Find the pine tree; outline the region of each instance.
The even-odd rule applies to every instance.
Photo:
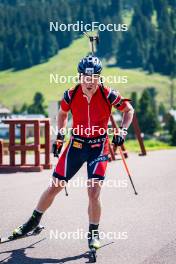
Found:
[[[12,111],[13,114],[19,114],[19,111],[16,105],[14,105]]]
[[[136,112],[138,111],[138,101],[137,92],[132,92],[131,95],[132,105]]]
[[[117,64],[120,66],[125,68],[125,67],[129,68],[142,67],[144,63],[144,56],[141,44],[139,38],[136,38],[135,30],[133,29],[134,30],[129,30],[129,32],[126,32],[123,39],[120,44],[119,49],[119,51],[117,55]]]
[[[155,88],[156,87],[148,87],[147,90],[149,94],[151,103],[151,107],[153,112],[157,113],[157,109],[156,100],[157,92]]]
[[[162,102],[161,104],[160,102],[158,111],[159,115],[160,115],[164,117],[166,113],[166,109],[164,104]]]
[[[172,146],[176,146],[176,123],[175,125],[171,135],[172,136],[171,139],[171,144]]]
[[[158,19],[159,19],[162,13],[163,8],[166,8],[167,4],[167,1],[165,0],[153,0],[154,6],[157,12],[157,15]]]
[[[20,113],[27,113],[28,111],[28,105],[25,103],[21,106]]]
[[[47,116],[46,109],[45,111],[46,106],[44,104],[44,97],[42,93],[38,92],[34,95],[33,102],[30,106],[29,104],[28,111],[28,113],[33,114],[42,114],[46,116]]]
[[[145,89],[143,92],[139,101],[139,108],[138,112],[139,122],[142,132],[153,135],[152,134],[157,130],[158,126],[158,119],[157,115],[153,110],[152,102],[151,101],[151,97],[148,89]]]
[[[48,59],[50,57],[56,54],[56,53],[58,49],[58,47],[56,39],[54,35],[48,32],[46,32],[45,36],[44,34],[43,43],[43,50],[44,58]]]
[[[150,50],[152,41],[155,36],[153,27],[146,17],[145,17],[140,8],[141,7],[137,5],[134,9],[134,13],[129,31],[127,33],[123,34],[123,38],[120,44],[118,53],[117,54],[117,62],[120,66],[125,67],[135,68],[136,67],[141,67],[145,69],[147,69],[148,65],[148,62],[150,54]]]
[[[165,124],[165,128],[170,132],[168,133],[172,135],[175,128],[175,119],[174,118],[171,114],[167,114],[165,118],[166,120]]]
[[[36,64],[41,63],[57,53],[61,49],[71,44],[72,40],[82,35],[82,32],[65,31],[49,32],[49,21],[57,21],[61,24],[75,23],[78,20],[88,24],[95,20],[101,23],[122,23],[122,12],[124,9],[134,10],[131,24],[128,32],[100,32],[100,42],[98,54],[101,57],[109,58],[113,56],[117,58],[117,63],[122,67],[130,67],[128,68],[140,67],[152,73],[154,71],[169,75],[173,72],[176,76],[176,60],[175,45],[176,18],[175,16],[176,0],[110,0],[106,1],[96,0],[89,0],[85,2],[81,0],[76,1],[66,0],[45,0],[39,1],[33,0],[29,1],[23,0],[8,0],[4,1],[0,1],[0,44],[0,69],[6,69],[11,68],[20,69],[29,67]],[[155,11],[157,14],[157,20],[155,25],[152,24],[151,18]],[[2,60],[2,49],[3,51],[3,63]]]
[[[12,61],[12,56],[10,51],[8,47],[9,46],[4,46],[3,55],[3,69],[8,69],[12,67],[12,63],[13,59]]]
[[[143,15],[144,15],[150,20],[154,10],[153,1],[154,0],[141,0],[141,8]]]
[[[0,44],[0,70],[3,69],[3,45],[1,41]]]
[[[31,52],[28,46],[26,45],[22,51],[21,59],[19,65],[19,69],[22,69],[30,67],[33,65],[32,57]]]

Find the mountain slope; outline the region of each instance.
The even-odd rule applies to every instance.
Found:
[[[55,56],[47,62],[33,67],[29,69],[18,71],[9,70],[0,72],[0,103],[12,108],[14,105],[21,106],[24,102],[28,104],[32,102],[32,99],[37,90],[43,93],[47,104],[51,100],[58,100],[62,95],[64,90],[75,85],[72,83],[50,83],[50,74],[62,76],[75,76],[77,73],[77,64],[82,57],[86,55],[89,49],[87,38],[83,37],[74,41],[69,47],[62,50]],[[168,77],[157,74],[148,75],[146,72],[139,70],[126,70],[115,67],[107,67],[104,62],[105,67],[102,74],[107,77],[109,75],[115,75],[118,81],[118,76],[128,76],[128,83],[124,83],[108,84],[111,86],[119,89],[122,94],[129,96],[132,91],[136,91],[140,93],[145,87],[153,86],[157,88],[158,93],[157,100],[160,101],[164,101],[168,105],[169,101],[170,81]]]

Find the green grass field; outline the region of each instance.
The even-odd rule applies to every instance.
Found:
[[[166,149],[172,149],[176,147],[171,146],[167,143],[165,143],[161,141],[153,139],[148,139],[150,140],[144,140],[144,146],[145,144],[146,151],[150,151]],[[129,140],[127,139],[125,143],[126,148],[128,151],[135,152],[140,152],[138,153],[142,152],[140,150],[139,144],[137,140]]]
[[[146,149],[146,151],[153,151],[158,150],[171,149],[176,148],[175,146],[171,146],[167,143],[165,143],[161,141],[154,139],[150,139],[148,140],[144,140],[144,144]],[[127,151],[132,152],[136,152],[140,153],[141,152],[139,144],[137,140],[129,140],[127,139],[125,143],[125,148],[126,146]],[[34,141],[34,139],[30,138],[27,139],[27,144],[32,144]],[[16,144],[20,144],[20,139],[16,139]],[[41,144],[44,144],[44,138],[41,138]],[[10,142],[6,139],[6,140],[3,141],[6,143]],[[69,137],[68,136],[66,139],[67,143],[69,139]],[[30,153],[34,153],[31,151],[27,152]],[[110,141],[112,140],[111,138]]]
[[[84,37],[74,41],[69,47],[62,50],[47,62],[33,67],[29,69],[18,71],[9,70],[0,72],[0,103],[12,108],[13,105],[19,106],[23,104],[24,102],[28,104],[32,102],[32,99],[35,93],[39,91],[43,93],[47,104],[50,100],[58,100],[62,95],[64,90],[65,90],[75,85],[72,83],[50,83],[50,74],[58,74],[59,76],[66,75],[76,76],[77,70],[77,63],[89,50],[89,45],[86,37]],[[153,86],[158,90],[157,101],[163,101],[167,106],[169,102],[170,81],[168,77],[157,74],[148,75],[147,73],[139,69],[135,70],[127,70],[114,67],[108,67],[106,65],[102,73],[106,78],[108,75],[120,76],[127,76],[128,80],[127,84],[118,83],[109,85],[118,89],[124,95],[129,96],[133,90],[139,93],[146,87]]]

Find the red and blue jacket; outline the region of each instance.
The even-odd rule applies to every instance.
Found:
[[[95,93],[92,96],[92,97],[89,103],[87,96],[83,93],[81,85],[78,85],[77,88],[72,88],[65,91],[63,97],[61,101],[61,109],[67,112],[71,110],[73,119],[72,129],[73,128],[83,127],[83,132],[87,128],[92,129],[92,126],[97,127],[97,131],[94,135],[90,135],[90,137],[96,137],[100,136],[99,131],[98,133],[98,128],[103,128],[103,129],[107,130],[108,126],[108,122],[111,112],[112,106],[118,110],[123,111],[127,105],[128,99],[124,99],[120,94],[120,93],[113,89],[109,87],[105,87],[99,86]],[[80,136],[87,137],[87,135],[80,133]],[[77,89],[76,92],[73,90]]]

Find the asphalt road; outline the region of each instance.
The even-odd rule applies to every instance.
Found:
[[[127,177],[121,160],[109,163],[106,183],[103,188],[101,197],[103,208],[100,230],[104,239],[102,237],[102,248],[99,249],[97,263],[128,264],[176,264],[176,259],[176,150],[152,151],[145,157],[138,157],[137,154],[131,154],[127,161],[139,195],[135,196]],[[50,208],[44,215],[41,223],[45,226],[45,229],[40,235],[26,238],[0,245],[0,263],[26,264],[33,263],[37,264],[52,263],[89,263],[89,258],[87,253],[87,240],[81,237],[87,232],[88,225],[87,210],[88,199],[85,185],[86,173],[86,166],[83,166],[72,181],[71,187],[67,188],[70,196],[66,197],[64,192],[59,194]],[[0,174],[0,234],[3,236],[8,235],[10,231],[28,219],[41,193],[48,184],[52,170],[36,173]],[[78,181],[82,182],[82,186],[77,187]]]

